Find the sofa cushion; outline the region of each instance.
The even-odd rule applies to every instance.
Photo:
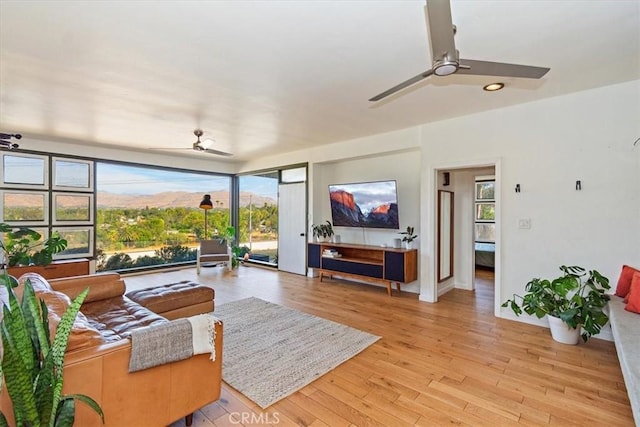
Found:
[[[80,276],[58,279],[53,279],[49,281],[54,290],[61,291],[73,298],[89,286],[90,292],[85,300],[85,304],[100,300],[124,295],[126,286],[118,273],[101,273],[99,274]]]
[[[104,343],[102,336],[99,331],[91,326],[87,318],[82,312],[78,312],[74,321],[69,337],[67,350],[71,350],[90,347]],[[52,341],[57,329],[63,315],[71,304],[69,297],[60,292],[50,290],[46,291],[39,290],[35,293],[37,298],[42,299],[47,305],[50,336]]]
[[[625,298],[626,305],[625,306],[625,310],[635,313],[640,314],[640,272],[635,272],[633,276],[629,292]]]
[[[133,291],[126,294],[127,297],[156,313],[163,314],[181,308],[196,305],[205,302],[213,303],[215,292],[212,288],[189,281],[182,281],[180,282],[146,288]],[[214,311],[212,305],[209,311]]]
[[[630,290],[631,282],[634,273],[640,271],[634,268],[627,265],[623,265],[617,284],[615,294],[616,295],[624,298]]]
[[[92,302],[84,305],[82,309],[90,324],[99,331],[103,338],[108,342],[114,342],[129,337],[131,331],[138,328],[164,323],[169,321],[167,319],[136,303],[124,296],[120,296]]]
[[[633,413],[636,423],[640,422],[640,316],[624,309],[625,305],[620,297],[612,296],[608,304],[610,321],[616,349]]]

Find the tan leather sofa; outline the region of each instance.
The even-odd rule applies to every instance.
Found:
[[[90,286],[90,292],[82,307],[74,328],[65,359],[63,392],[67,394],[80,393],[90,396],[100,404],[105,413],[105,426],[165,426],[183,417],[188,417],[195,411],[219,398],[221,388],[222,324],[216,325],[216,362],[210,360],[211,354],[194,355],[188,359],[159,366],[133,373],[128,372],[132,341],[126,338],[132,329],[168,321],[124,296],[125,286],[119,275],[115,273],[52,280],[48,283],[54,291],[59,291],[73,298],[85,288]],[[76,406],[76,426],[101,426],[100,420],[93,410],[78,402]],[[12,426],[13,420],[11,404],[4,387],[0,397],[0,407]],[[201,314],[202,310],[196,306],[193,312],[183,309],[184,316]],[[50,311],[59,309],[45,299]]]

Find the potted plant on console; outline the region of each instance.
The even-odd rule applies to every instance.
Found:
[[[326,241],[332,237],[334,233],[331,222],[327,220],[325,223],[319,224],[314,224],[311,226],[314,238],[318,241]]]
[[[406,231],[400,232],[399,234],[403,235],[402,241],[406,243],[405,244],[406,249],[412,249],[412,243],[418,236],[414,234],[414,227],[410,226],[407,226]]]
[[[608,322],[608,317],[603,310],[610,298],[604,292],[610,288],[608,279],[595,270],[588,271],[578,266],[561,266],[562,276],[551,280],[535,278],[528,282],[525,287],[526,294],[522,296],[517,295],[503,303],[501,307],[509,307],[518,316],[524,312],[541,318],[547,315],[553,339],[566,344],[577,344],[582,329],[582,339],[586,342],[591,336],[599,333],[604,325]],[[515,299],[521,300],[519,304]]]

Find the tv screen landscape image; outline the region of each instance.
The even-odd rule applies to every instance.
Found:
[[[371,182],[329,185],[332,220],[334,226],[378,228],[399,229],[399,222],[397,200],[396,180]]]

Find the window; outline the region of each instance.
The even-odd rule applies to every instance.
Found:
[[[53,157],[53,189],[65,191],[93,191],[93,168],[92,162],[83,160],[59,158]]]
[[[52,194],[53,200],[53,217],[52,222],[54,225],[69,224],[91,224],[93,221],[93,194],[85,194],[63,193],[56,192]]]
[[[491,179],[476,179],[475,202],[475,242],[495,242],[495,181],[492,177]]]
[[[56,254],[56,258],[61,259],[84,257],[89,257],[93,256],[93,234],[94,236],[93,227],[79,227],[77,228],[65,227],[63,228],[53,228],[53,231],[57,231],[61,237],[67,240],[67,248],[62,252]]]
[[[11,225],[33,228],[45,238],[55,230],[69,242],[66,251],[54,255],[55,259],[93,256],[94,249],[93,242],[94,199],[93,188],[93,162],[88,160],[17,153],[2,153],[1,163],[0,210],[0,220]]]
[[[239,246],[250,253],[250,260],[276,265],[277,261],[278,241],[278,194],[279,172],[278,170],[247,175],[239,176]],[[306,178],[306,170],[303,176]]]
[[[281,183],[289,183],[304,182],[306,181],[307,167],[299,167],[297,168],[285,169],[281,170]]]
[[[12,190],[0,190],[1,205],[0,206],[0,213],[1,221],[14,225],[24,226],[39,225],[43,225],[48,223],[48,193],[43,192]]]
[[[48,160],[47,156],[24,154],[2,153],[0,162],[2,181],[2,187],[12,188],[26,188],[48,190]]]
[[[201,239],[217,235],[230,224],[230,198],[231,176],[135,165],[104,162],[96,162],[96,222],[97,271],[121,270],[182,262],[195,261],[197,248]],[[198,207],[205,194],[210,195],[214,207],[206,212]],[[205,236],[205,217],[207,222],[207,236]]]

